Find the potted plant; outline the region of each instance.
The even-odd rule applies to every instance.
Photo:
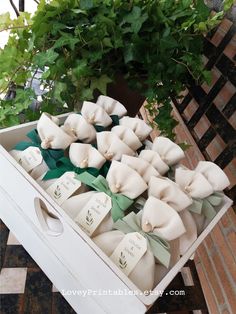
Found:
[[[130,1],[112,0],[54,0],[50,1],[41,1],[35,14],[32,19],[28,13],[23,13],[15,20],[10,19],[9,14],[5,14],[0,17],[0,30],[11,30],[8,43],[0,52],[0,93],[5,93],[11,84],[16,90],[16,97],[12,99],[2,99],[0,103],[0,126],[4,127],[8,125],[19,123],[19,113],[24,111],[24,121],[35,119],[44,110],[53,114],[78,108],[81,101],[93,99],[96,93],[106,94],[108,85],[108,93],[121,100],[127,91],[126,83],[132,91],[136,91],[142,96],[140,100],[147,99],[147,109],[164,134],[172,138],[175,122],[171,117],[171,109],[170,96],[177,97],[187,84],[189,76],[198,81],[210,80],[210,73],[204,70],[202,58],[203,35],[217,25],[223,16],[224,10],[212,15],[202,0],[134,0]],[[43,73],[40,78],[42,93],[37,97],[32,87],[33,79],[37,74],[40,69]],[[133,103],[133,108],[128,108],[131,113],[135,113],[140,105],[139,99],[134,93],[128,106]],[[39,109],[33,111],[28,108],[33,100],[40,103]],[[234,1],[226,0],[223,7],[226,11]]]

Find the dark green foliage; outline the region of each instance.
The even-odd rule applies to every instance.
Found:
[[[54,0],[47,3],[42,0],[32,20],[28,14],[22,14],[17,20],[11,21],[8,14],[0,16],[0,30],[11,28],[11,36],[7,45],[0,52],[0,92],[5,92],[11,82],[18,86],[24,86],[27,80],[31,80],[32,74],[39,68],[44,71],[42,84],[47,92],[43,95],[42,106],[41,110],[47,110],[53,113],[72,110],[80,101],[92,99],[94,90],[98,90],[102,93],[106,93],[107,84],[111,82],[117,74],[122,74],[126,79],[129,85],[144,95],[148,101],[147,108],[162,132],[173,138],[172,130],[175,125],[171,117],[170,95],[174,96],[179,94],[183,89],[189,75],[199,82],[210,79],[208,72],[203,69],[202,52],[203,33],[215,27],[223,15],[223,11],[211,17],[208,9],[202,0],[193,1],[189,0],[135,0],[131,1],[111,0]],[[26,120],[35,119],[40,112],[31,113],[27,108],[29,101],[33,96],[28,89],[18,93],[15,100],[7,101],[1,99],[0,108],[0,126],[5,126],[17,123],[17,114],[24,109]],[[155,104],[156,102],[163,105],[157,112]],[[227,0],[227,9],[230,4]]]

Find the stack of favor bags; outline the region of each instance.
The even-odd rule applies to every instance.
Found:
[[[99,96],[97,103],[84,102],[80,113],[70,113],[61,126],[57,117],[42,112],[36,128],[27,134],[29,141],[19,143],[9,152],[22,166],[80,227],[130,279],[141,291],[153,289],[194,242],[222,205],[224,195],[222,191],[230,184],[226,175],[216,164],[206,161],[200,161],[194,170],[188,169],[179,163],[184,157],[184,151],[167,137],[158,136],[151,145],[147,140],[152,130],[143,120],[127,116],[127,111],[121,103],[107,96]]]

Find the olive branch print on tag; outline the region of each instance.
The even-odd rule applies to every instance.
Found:
[[[90,210],[88,210],[86,217],[86,223],[89,227],[90,226],[93,224],[94,220],[92,216],[92,214]]]
[[[125,269],[127,267],[127,263],[126,258],[123,252],[121,251],[120,257],[119,260],[119,266],[121,269]]]
[[[59,185],[58,184],[54,192],[54,197],[55,199],[59,199],[60,198],[62,194],[61,195],[61,190]]]

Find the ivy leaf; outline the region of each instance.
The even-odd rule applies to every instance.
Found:
[[[80,93],[80,96],[81,100],[89,100],[93,99],[93,90],[90,88],[83,88]]]
[[[34,60],[35,64],[37,64],[42,70],[46,64],[47,65],[53,64],[56,59],[59,55],[59,54],[52,49],[50,49],[45,52],[41,52],[36,55],[35,54]]]
[[[134,6],[131,12],[126,16],[125,16],[123,20],[128,23],[131,24],[131,31],[137,34],[141,28],[143,23],[147,20],[148,16],[148,14],[146,13],[142,15],[141,14],[142,11],[140,7]]]
[[[74,50],[76,43],[77,43],[81,40],[80,39],[75,37],[71,34],[68,34],[64,32],[60,31],[60,32],[62,36],[57,40],[56,41],[52,48],[57,49],[55,48],[60,48],[64,46],[69,46],[71,50]]]
[[[108,82],[109,83],[113,81],[106,75],[102,75],[102,76],[97,79],[98,78],[93,78],[93,80],[91,82],[91,87],[90,85],[91,90],[93,90],[98,89],[101,93],[105,95],[106,94],[107,86]]]
[[[178,124],[178,122],[172,117],[171,116],[172,111],[172,107],[170,102],[166,102],[165,104],[158,108],[159,110],[158,114],[157,115],[154,120],[158,125],[158,127],[162,134],[168,137],[173,140],[175,139],[175,134],[173,131],[173,130]]]
[[[73,74],[77,77],[75,78],[79,79],[84,76],[88,75],[90,71],[88,67],[87,62],[86,60],[80,60],[79,62],[78,60],[78,65],[74,68],[73,69]]]
[[[212,75],[211,71],[207,71],[205,70],[202,72],[203,76],[203,77],[209,87],[210,83],[211,85],[212,79]]]
[[[11,25],[11,21],[10,14],[8,11],[7,13],[1,14],[0,17],[0,31],[2,31],[6,29]]]
[[[93,6],[93,0],[80,0],[80,6],[81,10],[88,10],[92,8]]]
[[[65,101],[64,102],[61,96],[61,95],[66,89],[66,84],[62,82],[56,82],[54,87],[54,91],[53,96],[55,99],[61,103],[64,103]]]
[[[135,54],[134,47],[133,43],[131,43],[131,44],[127,46],[127,47],[124,51],[124,57],[125,63],[127,63],[134,60],[135,59],[134,54]]]

